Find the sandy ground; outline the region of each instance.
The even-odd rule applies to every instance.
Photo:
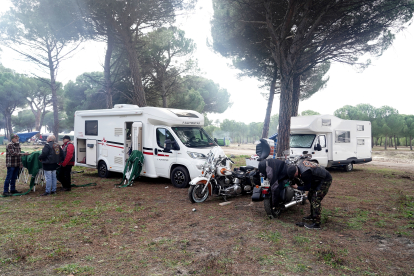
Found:
[[[356,165],[357,167],[372,166],[380,167],[393,168],[407,171],[414,172],[414,151],[411,151],[404,148],[399,151],[394,150],[396,149],[391,148],[386,151],[380,150],[374,150],[372,153],[373,161],[366,164],[360,164]],[[223,147],[224,151],[227,155],[245,155],[250,156],[255,154],[256,144],[232,144],[228,147]]]

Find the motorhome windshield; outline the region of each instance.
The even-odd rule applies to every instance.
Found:
[[[172,131],[173,130],[184,145],[191,148],[210,147],[215,145],[214,141],[210,138],[203,128],[193,127],[172,127]]]
[[[293,148],[310,148],[312,145],[316,135],[312,134],[292,134],[290,138],[290,147]]]

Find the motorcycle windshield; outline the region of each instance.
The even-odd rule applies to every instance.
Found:
[[[214,139],[210,138],[203,128],[197,127],[172,127],[172,129],[181,141],[186,147],[193,148],[202,148],[216,146],[216,143],[212,140]]]

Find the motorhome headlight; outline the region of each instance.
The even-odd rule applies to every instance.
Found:
[[[187,153],[191,158],[196,159],[206,159],[206,156],[204,154],[196,152],[187,152]]]

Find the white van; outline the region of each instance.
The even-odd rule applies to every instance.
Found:
[[[96,168],[100,177],[107,177],[110,171],[123,173],[124,167],[129,156],[130,150],[138,150],[144,153],[144,165],[140,175],[153,178],[160,177],[170,178],[173,185],[180,188],[187,187],[190,180],[201,174],[201,165],[204,164],[207,153],[217,145],[202,128],[204,124],[204,116],[196,111],[151,107],[138,107],[137,105],[119,104],[110,109],[76,111],[74,127],[74,143],[76,151],[76,165],[85,167]]]
[[[307,116],[291,117],[291,124],[290,154],[295,155],[303,154],[306,152],[312,155],[312,159],[317,160],[319,164],[325,167],[332,167],[343,166],[347,172],[353,170],[353,164],[364,163],[372,161],[371,132],[371,125],[370,121],[344,120],[331,115],[314,115],[312,116]]]

